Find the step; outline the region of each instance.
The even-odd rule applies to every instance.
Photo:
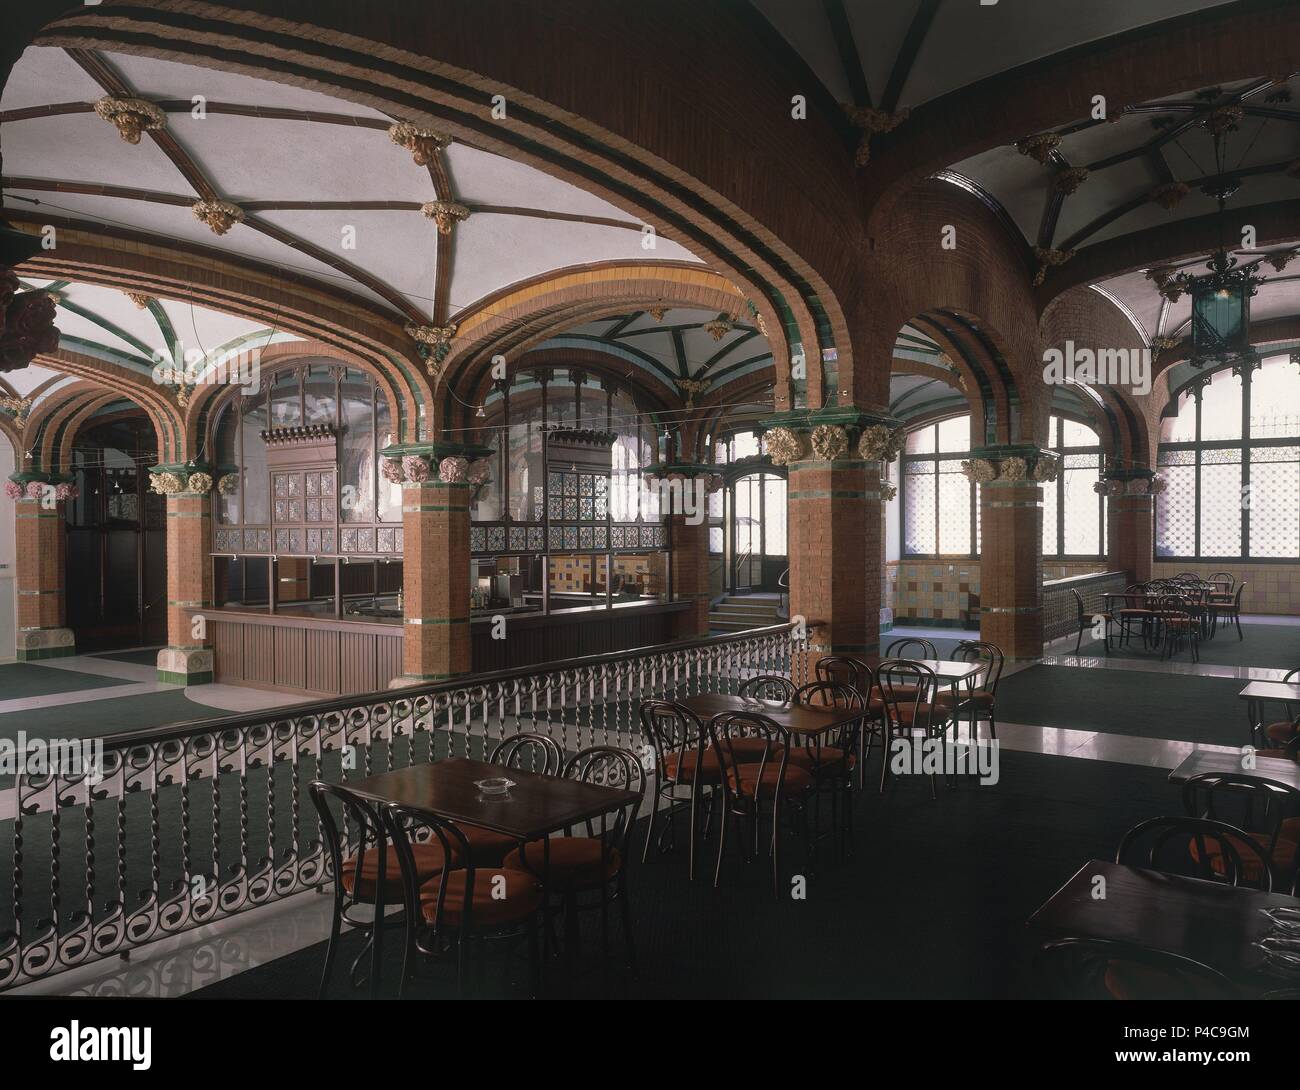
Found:
[[[775,613],[752,613],[741,611],[724,611],[714,610],[709,612],[712,618],[725,620],[742,621],[749,623],[762,624],[774,623],[781,618]]]

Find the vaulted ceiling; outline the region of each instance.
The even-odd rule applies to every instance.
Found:
[[[602,200],[530,166],[456,142],[436,152],[424,167],[388,136],[393,119],[363,106],[278,83],[169,61],[112,53],[32,47],[17,62],[0,100],[6,215],[38,224],[77,221],[304,275],[369,301],[409,323],[444,325],[469,305],[502,287],[558,268],[616,259],[697,261],[689,252],[662,237],[651,252],[642,247],[641,224]],[[92,107],[104,95],[147,100],[165,113],[166,127],[130,144]],[[199,199],[232,202],[244,218],[218,235],[192,209]],[[430,201],[451,201],[469,213],[445,234],[420,209]]]

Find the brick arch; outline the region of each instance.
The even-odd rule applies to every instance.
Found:
[[[333,344],[317,339],[291,342],[279,342],[263,348],[247,350],[228,362],[228,374],[239,375],[245,366],[267,367],[273,370],[295,360],[324,358],[364,372],[374,378],[380,391],[387,401],[394,420],[400,419],[399,410],[404,403],[405,391],[398,383],[389,369],[378,366],[374,360],[342,349]],[[214,430],[222,409],[238,395],[239,387],[214,383],[199,386],[192,397],[185,418],[187,450],[211,449],[215,435]]]
[[[867,262],[871,270],[870,290],[860,295],[870,352],[856,356],[860,385],[870,388],[872,401],[883,407],[888,405],[888,381],[897,331],[910,322],[938,341],[968,380],[978,384],[982,404],[972,407],[982,441],[984,419],[995,413],[997,442],[1040,441],[1046,434],[1048,397],[1042,383],[1037,314],[1032,288],[1033,273],[1023,245],[980,199],[954,185],[932,177],[913,185],[892,204],[889,216],[874,209],[868,227],[872,249]],[[944,248],[946,227],[955,230],[955,249]]]
[[[85,379],[135,403],[149,415],[158,441],[158,455],[161,463],[183,461],[191,456],[184,442],[184,430],[181,411],[172,396],[150,379],[125,367],[82,353],[60,349],[55,352],[38,356],[36,362],[53,370]]]
[[[725,5],[713,8],[678,2],[694,33],[683,38],[662,10],[627,6],[621,12],[639,68],[665,62],[678,76],[609,81],[608,74],[631,69],[610,63],[611,40],[597,21],[563,8],[534,9],[498,0],[463,6],[448,20],[435,8],[414,9],[397,22],[373,19],[363,7],[279,0],[256,12],[170,0],[145,0],[128,15],[85,8],[55,20],[37,38],[38,44],[114,50],[203,65],[310,88],[447,131],[457,139],[518,159],[595,194],[691,250],[725,274],[762,308],[771,325],[783,316],[811,359],[823,348],[834,348],[847,365],[854,353],[837,291],[853,280],[852,258],[844,254],[844,235],[861,233],[849,150],[837,134],[838,119],[815,114],[793,126],[665,126],[645,108],[648,95],[677,83],[674,102],[713,100],[731,90],[739,115],[789,117],[792,90],[774,79],[753,83],[753,71],[779,72],[784,57]],[[492,94],[502,94],[512,106],[505,118],[491,119],[485,106]],[[821,371],[811,367],[807,397],[816,406],[823,397]],[[543,42],[550,42],[570,60],[560,81]],[[779,367],[778,403],[790,401],[788,368]],[[762,186],[735,165],[765,162]],[[714,35],[730,44],[725,59],[710,45]],[[526,52],[513,47],[516,40],[533,43]]]
[[[610,263],[574,268],[526,281],[488,297],[462,317],[439,382],[455,383],[470,375],[471,389],[476,388],[490,365],[492,355],[523,352],[565,329],[628,309],[662,305],[724,312],[739,317],[749,317],[744,298],[730,282],[703,266],[674,263]],[[775,360],[788,351],[780,327],[764,319]],[[451,416],[443,399],[440,404],[447,416]]]
[[[59,472],[61,464],[61,449],[59,441],[64,427],[69,420],[88,405],[97,407],[121,396],[95,383],[83,380],[61,388],[44,399],[30,413],[24,431],[26,443],[26,459],[31,469],[43,472]]]
[[[758,394],[774,386],[776,373],[774,367],[767,367],[751,373],[708,392],[701,401],[691,419],[683,428],[685,440],[682,448],[692,452],[696,461],[711,461],[710,452],[701,447],[705,434],[716,434],[729,412],[735,405],[747,403],[753,399],[747,395]]]
[[[129,237],[130,249],[112,245],[117,232],[110,228],[97,233],[74,225],[60,229],[58,250],[46,251],[24,263],[21,269],[29,275],[78,281],[192,303],[265,323],[270,327],[300,336],[371,370],[385,372],[388,382],[400,392],[398,417],[404,437],[412,442],[431,426],[432,385],[423,364],[397,316],[342,293],[252,262],[239,262],[202,247],[165,248],[142,237]],[[23,212],[11,218],[39,222],[50,220]]]
[[[72,464],[71,457],[77,436],[98,410],[121,398],[117,393],[110,393],[102,396],[93,396],[68,414],[57,430],[57,443],[58,447],[57,464],[62,472],[67,472]],[[154,429],[156,438],[157,423],[155,418],[146,411],[145,415]]]

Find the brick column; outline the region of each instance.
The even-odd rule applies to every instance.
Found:
[[[214,659],[204,622],[191,616],[194,612],[210,608],[212,599],[212,570],[210,552],[210,491],[180,491],[166,495],[166,524],[167,646],[158,653],[157,680],[172,684],[195,685],[213,681]]]
[[[1108,497],[1108,565],[1114,570],[1127,572],[1131,582],[1145,582],[1151,579],[1153,543],[1153,513],[1154,497],[1146,491],[1144,481],[1141,492]]]
[[[1042,488],[1034,479],[1012,480],[999,479],[984,483],[981,488],[981,610],[980,639],[996,644],[1008,659],[1036,658],[1042,654],[1043,626],[1041,594],[1042,578]]]
[[[432,479],[403,485],[403,538],[404,674],[390,683],[395,686],[418,684],[465,674],[471,670],[469,504],[471,486],[464,482],[449,483]]]
[[[788,543],[790,567],[791,617],[802,616],[809,625],[809,654],[802,680],[813,679],[812,663],[824,655],[843,654],[874,661],[879,654],[879,612],[881,601],[880,556],[883,548],[878,463],[853,458],[830,461],[797,461],[788,465]]]
[[[65,547],[66,541],[64,501],[54,499],[51,490],[41,499],[24,498],[15,501],[16,656],[21,662],[76,654],[74,633],[66,627],[65,572]]]
[[[703,520],[692,525],[688,516],[676,513],[669,518],[672,546],[671,572],[672,578],[672,596],[675,601],[689,603],[688,609],[674,615],[673,633],[675,638],[688,638],[708,635],[710,594],[709,579],[708,524],[706,507]]]

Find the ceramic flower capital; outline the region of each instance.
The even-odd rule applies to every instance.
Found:
[[[869,461],[892,461],[901,447],[904,435],[901,430],[891,429],[884,425],[878,424],[869,426],[863,429],[858,446],[860,456]]]
[[[804,442],[801,436],[790,429],[782,427],[769,429],[764,435],[767,453],[775,465],[786,465],[796,461],[804,456]]]
[[[847,452],[849,444],[846,431],[842,426],[823,424],[814,428],[810,437],[811,447],[815,458],[825,461],[832,461],[841,457]]]
[[[441,460],[439,464],[439,479],[445,483],[459,483],[465,481],[469,462],[462,456],[450,456]]]
[[[998,471],[994,463],[986,459],[974,459],[961,462],[961,469],[968,479],[976,483],[988,483],[998,478]]]

